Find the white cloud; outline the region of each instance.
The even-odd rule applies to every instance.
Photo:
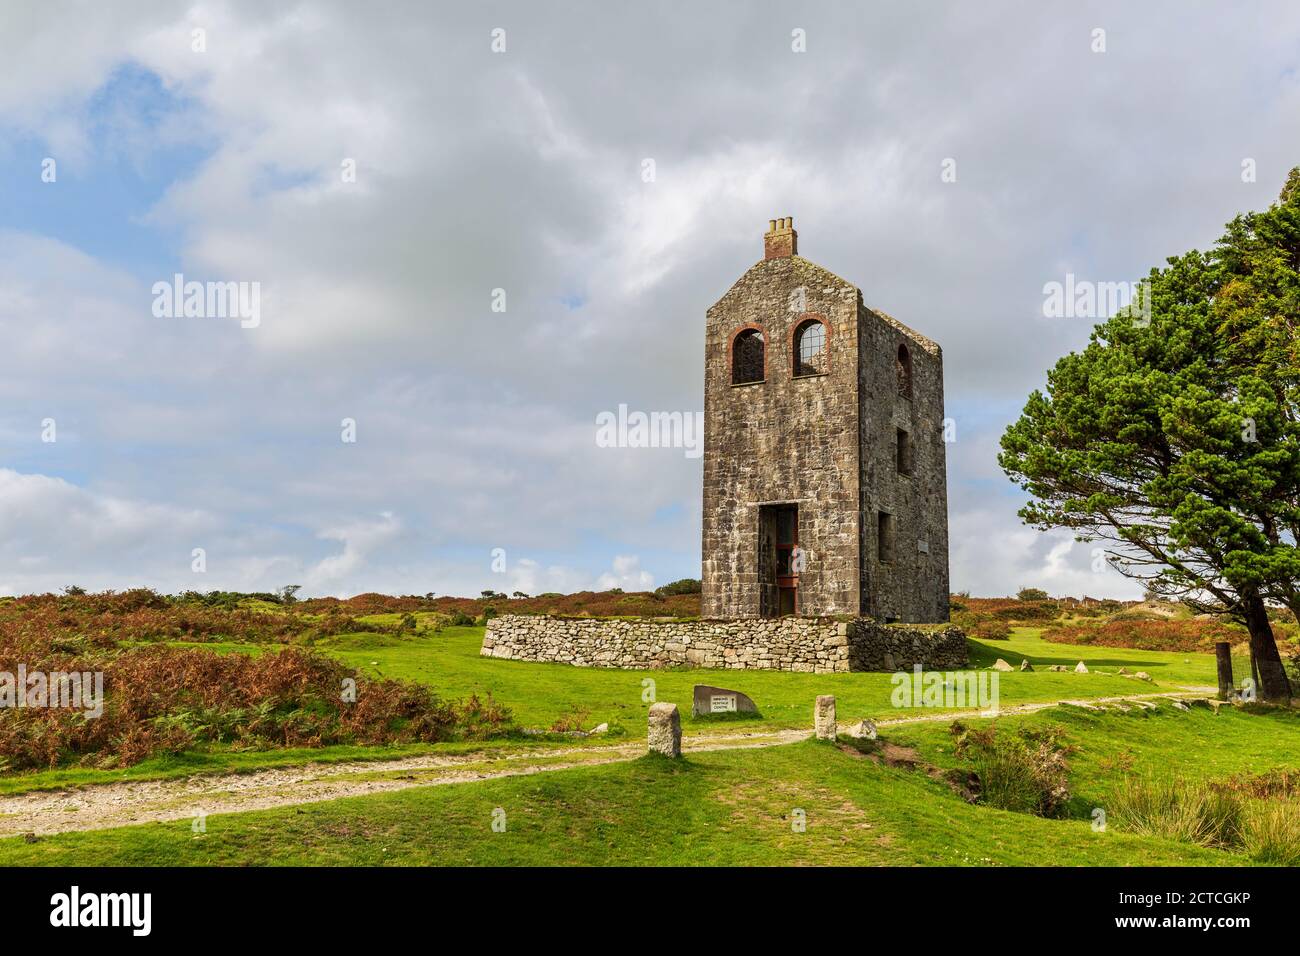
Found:
[[[675,563],[654,560],[664,577],[698,576],[699,464],[668,452],[595,449],[591,423],[600,409],[700,409],[702,313],[759,255],[768,218],[794,215],[803,253],[862,286],[867,298],[944,345],[949,406],[963,409],[951,471],[953,585],[998,594],[1029,584],[1101,594],[1127,586],[1092,576],[1089,550],[1022,527],[993,459],[997,435],[1055,358],[1085,341],[1089,324],[1041,320],[1041,285],[1066,270],[1101,279],[1130,280],[1169,254],[1208,243],[1232,212],[1265,206],[1300,152],[1300,10],[1282,2],[1237,19],[1159,6],[1106,5],[1071,15],[1010,5],[872,11],[794,4],[813,53],[797,57],[763,11],[728,3],[693,11],[690,24],[650,5],[612,12],[505,6],[510,52],[494,56],[478,13],[426,7],[383,18],[352,2],[286,6],[210,0],[180,8],[160,2],[7,9],[0,35],[0,130],[40,138],[76,180],[119,157],[96,153],[95,122],[135,161],[159,143],[196,143],[204,155],[138,217],[166,238],[188,277],[260,280],[264,293],[262,327],[152,320],[147,287],[171,266],[122,252],[131,268],[111,268],[59,238],[0,233],[1,435],[13,437],[20,473],[67,475],[74,493],[210,520],[211,580],[267,589],[296,581],[335,592],[480,590],[499,581],[478,556],[495,546],[548,559],[512,565],[512,587],[531,593],[605,583],[630,589],[653,579],[628,555],[673,552]],[[73,538],[45,525],[42,560],[91,582],[183,584],[170,570],[179,541],[140,531],[140,561],[75,551]],[[155,128],[119,108],[94,118],[91,99],[124,64],[155,73],[177,109]],[[1110,26],[1110,53],[1087,52],[1093,21]],[[34,423],[57,417],[61,442],[41,447]],[[1259,185],[1240,183],[1238,154],[1259,160]],[[358,420],[357,444],[338,442],[341,418]],[[956,157],[959,182],[941,184],[938,163]],[[109,203],[79,211],[86,221],[120,213]],[[496,287],[508,290],[508,312],[488,310]],[[357,160],[358,182],[341,182],[342,159]],[[190,49],[192,28],[207,30],[207,53]],[[641,182],[642,159],[656,160],[656,182]]]
[[[633,555],[621,555],[614,558],[612,570],[601,575],[597,581],[597,589],[604,590],[619,588],[626,591],[646,591],[654,589],[654,576],[640,567],[640,557]]]

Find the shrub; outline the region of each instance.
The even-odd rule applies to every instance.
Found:
[[[661,596],[696,594],[702,593],[702,584],[700,580],[687,578],[668,583],[656,589],[655,593]]]
[[[1069,799],[1068,776],[1068,757],[1075,749],[1063,742],[1064,728],[1056,727],[1038,730],[1022,727],[1013,734],[999,733],[995,725],[979,729],[969,729],[958,721],[949,726],[955,741],[955,756],[969,762],[979,782],[979,801],[1002,809],[1050,817],[1060,815]]]
[[[472,698],[464,704],[442,701],[425,686],[397,680],[372,680],[354,672],[337,660],[295,647],[259,655],[219,654],[201,648],[176,648],[158,644],[73,658],[65,656],[23,657],[30,670],[100,671],[104,674],[103,714],[88,720],[77,710],[48,708],[12,709],[0,714],[0,762],[8,770],[76,764],[91,766],[126,766],[158,754],[180,752],[199,744],[232,744],[244,747],[315,746],[340,743],[379,744],[474,738],[508,730],[510,713],[492,702]],[[9,647],[0,654],[0,670],[16,668]],[[344,698],[348,680],[355,683],[355,700]]]
[[[1177,778],[1126,776],[1113,793],[1107,809],[1107,821],[1127,831],[1188,842],[1207,847],[1229,848],[1240,843],[1243,819],[1243,800],[1233,792]]]
[[[1172,619],[1131,616],[1117,616],[1108,620],[1094,622],[1050,625],[1043,633],[1043,638],[1050,642],[1171,651],[1209,651],[1219,640],[1239,644],[1249,637],[1242,626],[1211,618]]]
[[[964,611],[960,611],[952,615],[952,621],[963,630],[968,637],[987,640],[1005,640],[1011,637],[1011,627],[1007,620],[984,618],[976,614]]]
[[[1017,592],[1017,599],[1022,602],[1045,601],[1049,599],[1048,593],[1044,590],[1038,588],[1024,587]]]

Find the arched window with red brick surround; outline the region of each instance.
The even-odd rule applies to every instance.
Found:
[[[896,361],[896,370],[898,394],[908,400],[912,399],[912,383],[913,373],[911,356],[906,344],[899,344]]]
[[[733,335],[731,347],[731,383],[737,385],[761,382],[765,380],[765,342],[763,333],[760,328],[752,326],[743,328]]]
[[[827,341],[826,326],[819,319],[809,319],[802,322],[796,327],[793,338],[793,376],[798,377],[824,374],[827,370]]]

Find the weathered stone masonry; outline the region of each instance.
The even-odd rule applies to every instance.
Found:
[[[791,616],[773,619],[674,621],[568,618],[546,616],[510,615],[490,619],[480,654],[510,660],[568,663],[577,666],[638,669],[680,666],[827,673],[835,672],[911,670],[916,663],[927,669],[962,669],[969,664],[963,631],[954,626],[886,625],[864,618],[845,621]]]
[[[764,239],[765,253],[707,312],[705,340],[705,420],[702,551],[703,613],[708,618],[774,617],[783,613],[772,568],[774,547],[763,513],[783,508],[797,511],[797,539],[806,562],[798,574],[785,576],[786,591],[797,596],[796,614],[869,616],[887,622],[935,623],[948,621],[948,558],[942,354],[936,343],[880,311],[865,306],[861,289],[798,254],[797,234],[788,220],[775,220]],[[737,382],[733,372],[736,336],[750,329],[763,335],[762,371],[757,380]],[[797,366],[797,332],[811,322],[821,322],[824,338],[815,374]]]

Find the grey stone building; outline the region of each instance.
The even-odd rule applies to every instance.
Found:
[[[885,622],[930,623],[948,621],[948,556],[942,360],[940,346],[881,312],[866,306],[859,288],[797,254],[797,236],[790,219],[773,220],[764,238],[764,258],[745,273],[707,313],[703,509],[703,615],[709,618],[777,617],[786,614],[868,616]]]

